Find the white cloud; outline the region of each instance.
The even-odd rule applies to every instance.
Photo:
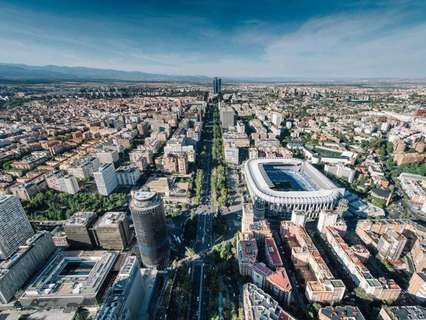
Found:
[[[176,52],[170,44],[170,51],[159,54],[148,53],[139,47],[137,42],[130,40],[105,39],[95,43],[91,42],[89,36],[76,39],[62,39],[59,33],[43,34],[36,29],[28,30],[15,30],[15,33],[22,32],[28,37],[19,40],[13,39],[5,32],[0,34],[0,61],[42,65],[51,64],[135,70],[156,73],[189,75],[188,74],[216,75],[234,77],[242,76],[251,77],[270,76],[279,77],[318,77],[322,78],[345,77],[426,77],[425,59],[426,55],[426,22],[408,25],[409,15],[397,12],[378,12],[366,15],[341,15],[318,18],[308,21],[296,30],[281,35],[270,33],[277,30],[270,28],[262,22],[252,21],[241,26],[230,38],[230,46],[254,47],[260,56],[230,54],[222,56],[217,51],[212,54],[206,53],[196,47],[189,53]],[[209,29],[205,36],[211,35],[213,31]],[[221,35],[213,32],[214,39]],[[32,38],[31,32],[39,34]]]

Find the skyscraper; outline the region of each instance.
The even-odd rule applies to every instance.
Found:
[[[217,77],[215,77],[213,81],[213,90],[214,94],[218,94],[221,93],[222,79]]]
[[[0,195],[0,260],[5,259],[12,255],[18,248],[21,245],[34,234],[33,230],[25,214],[23,207],[17,197],[9,195]]]
[[[168,264],[170,252],[170,247],[167,227],[165,217],[163,202],[161,198],[156,192],[132,191],[132,199],[130,205],[130,209],[132,217],[139,249],[143,265],[147,267],[162,268]]]

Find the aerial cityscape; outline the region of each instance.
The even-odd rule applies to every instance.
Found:
[[[426,320],[426,18],[424,1],[274,1],[141,1],[0,1],[0,320],[362,320]]]

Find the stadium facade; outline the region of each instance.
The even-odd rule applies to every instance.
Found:
[[[343,196],[345,189],[338,187],[316,168],[306,161],[298,159],[286,159],[282,158],[272,159],[249,159],[244,165],[244,173],[248,190],[254,204],[263,204],[266,210],[266,214],[272,216],[280,216],[287,219],[291,219],[291,213],[295,210],[300,210],[306,212],[308,218],[313,219],[317,218],[321,210],[329,210],[334,209],[342,195]]]

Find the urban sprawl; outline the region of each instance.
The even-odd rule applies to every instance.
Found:
[[[0,91],[0,319],[56,320],[233,319],[261,320],[272,319],[370,320],[426,319],[426,86],[414,83],[364,82],[358,84],[274,83],[237,83],[214,78],[212,83],[75,82],[4,84]]]

